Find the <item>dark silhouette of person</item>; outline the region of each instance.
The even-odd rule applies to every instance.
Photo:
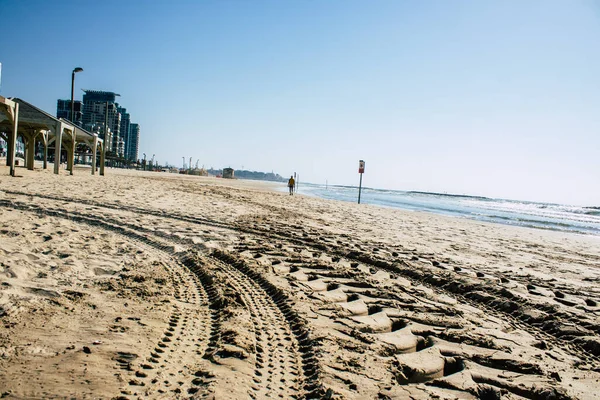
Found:
[[[289,194],[292,195],[293,195],[295,185],[295,181],[293,177],[294,176],[291,176],[288,182]]]

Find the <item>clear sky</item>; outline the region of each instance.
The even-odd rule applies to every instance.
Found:
[[[280,0],[266,1],[32,1],[0,0],[2,96],[23,98],[54,114],[58,98],[70,98],[70,77],[73,67],[85,68],[76,78],[76,99],[81,99],[81,88],[120,92],[120,102],[141,126],[140,156],[156,154],[156,160],[181,166],[183,155],[207,167],[275,171],[285,176],[297,171],[301,181],[347,185],[358,184],[358,159],[367,161],[363,184],[370,187],[443,192],[600,206],[600,2],[591,0],[427,1]]]

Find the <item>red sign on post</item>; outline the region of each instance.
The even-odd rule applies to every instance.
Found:
[[[362,185],[362,174],[364,173],[365,165],[365,161],[363,160],[359,160],[359,170],[360,178],[359,189],[358,200],[358,204],[360,204],[361,193]]]

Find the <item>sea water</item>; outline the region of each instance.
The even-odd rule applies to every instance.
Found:
[[[361,195],[361,203],[418,211],[427,211],[446,215],[462,217],[483,221],[551,230],[566,231],[588,234],[600,235],[600,207],[585,207],[564,205],[560,204],[510,200],[464,195],[454,195],[434,193],[363,188]],[[303,183],[299,189],[299,193],[327,199],[332,199],[353,202],[357,202],[358,188],[346,186],[331,186]]]

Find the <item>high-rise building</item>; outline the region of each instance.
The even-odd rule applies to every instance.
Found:
[[[57,112],[56,114],[57,118],[63,118],[73,122],[78,125],[82,126],[83,105],[81,101],[74,101],[73,103],[74,108],[75,120],[71,118],[71,100],[65,100],[59,99],[57,102]]]
[[[131,124],[130,115],[125,108],[120,106],[116,101],[117,94],[112,92],[89,90],[84,90],[83,101],[74,101],[75,123],[89,131],[98,134],[100,138],[104,140],[106,131],[111,132],[112,140],[106,143],[106,149],[121,157],[127,158],[132,161],[137,161],[140,129],[138,124]],[[57,117],[71,120],[71,101],[59,99],[57,103]],[[106,117],[109,121],[106,128],[105,124]]]
[[[140,132],[140,128],[139,124],[135,123],[130,123],[129,128],[129,133],[127,139],[125,143],[126,148],[125,151],[125,157],[129,160],[134,161],[134,162],[138,160],[139,142]]]
[[[98,91],[90,90],[84,90],[83,103],[83,116],[82,120],[84,128],[90,131],[98,131],[98,126],[102,126],[102,130],[100,135],[103,140],[107,128],[112,132],[112,142],[107,144],[107,149],[118,154],[119,147],[119,143],[121,139],[121,115],[119,111],[119,105],[115,101],[117,94],[113,92]],[[108,111],[108,127],[104,127],[105,115]]]
[[[126,108],[118,106],[118,103],[117,106],[117,110],[120,114],[121,116],[120,131],[120,136],[124,143],[127,143],[128,139],[129,131],[130,119],[130,115],[131,114],[127,113]],[[123,153],[124,154],[119,154],[120,156],[125,157],[127,156]]]

